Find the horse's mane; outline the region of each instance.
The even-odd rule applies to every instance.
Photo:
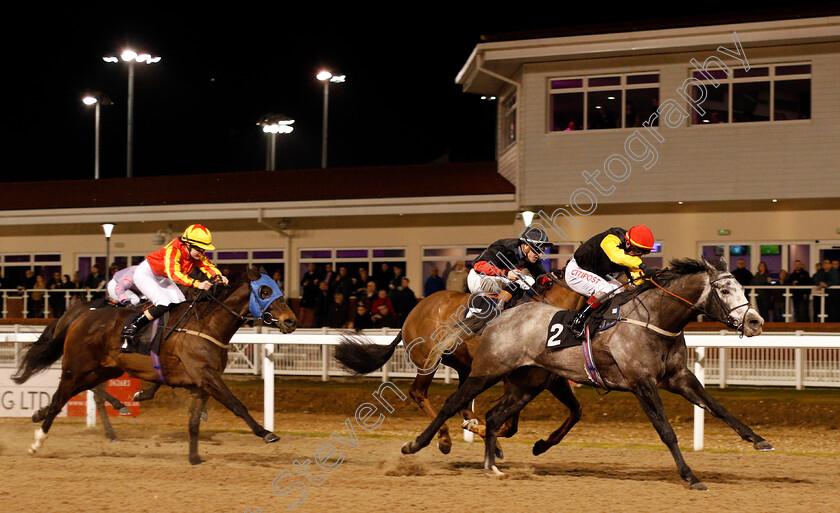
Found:
[[[223,302],[225,301],[248,280],[241,280],[237,282],[231,283],[227,286],[217,286],[215,292],[212,287],[210,290],[218,301],[213,301],[209,296],[204,295],[197,300],[196,305],[201,305],[200,315],[206,315],[216,309],[221,307],[218,302]],[[193,302],[195,296],[191,294],[182,305],[187,306]],[[201,292],[196,289],[192,289],[192,294],[198,294]]]
[[[665,286],[677,279],[689,275],[697,274],[708,272],[710,266],[714,269],[722,272],[728,270],[725,261],[717,259],[709,261],[702,259],[682,258],[684,259],[672,259],[667,267],[654,277],[656,281],[659,285]],[[632,289],[617,294],[614,298],[619,304],[623,304],[649,289],[655,287],[648,279],[642,284]]]

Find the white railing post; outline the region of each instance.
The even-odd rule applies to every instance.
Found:
[[[96,407],[93,390],[86,390],[86,427],[92,428],[96,426]]]
[[[785,291],[783,295],[785,299],[785,307],[784,314],[785,322],[793,322],[794,318],[794,315],[791,311],[792,299],[793,295],[789,287],[785,287]]]
[[[263,349],[264,356],[262,360],[262,372],[264,384],[264,428],[270,431],[274,431],[274,384],[275,380],[274,369],[274,362],[271,356],[274,351],[274,344],[264,344]],[[253,352],[257,354],[258,350]]]
[[[821,298],[819,311],[820,313],[814,316],[820,319],[818,322],[822,322],[822,323],[826,322],[827,314],[826,315],[825,310],[827,295],[824,291],[818,296]],[[816,300],[817,294],[814,294],[815,306],[815,312],[816,310]]]
[[[444,366],[444,382],[449,385],[452,381],[451,376],[451,367],[448,366]]]
[[[803,348],[797,346],[794,350],[794,357],[795,377],[796,389],[801,391],[804,387],[804,369]]]
[[[693,443],[694,447],[694,451],[702,451],[704,444],[704,410],[698,406],[694,406],[694,438]],[[701,385],[705,386],[705,371],[704,367],[705,359],[705,347],[696,347],[695,352],[696,356],[694,373]]]
[[[718,352],[719,358],[719,387],[722,389],[726,388],[727,384],[728,363],[729,357],[729,348],[721,347]]]
[[[329,380],[329,346],[325,344],[321,346],[322,348],[321,354],[322,356],[322,370],[321,381],[325,382]],[[329,328],[323,326],[322,330],[322,334],[327,335]]]

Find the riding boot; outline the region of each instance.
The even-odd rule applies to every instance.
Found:
[[[586,302],[576,315],[570,324],[569,327],[575,337],[580,339],[583,335],[586,322],[593,311],[602,305],[600,301],[594,294]]]
[[[142,312],[132,323],[124,327],[122,333],[123,342],[120,349],[124,352],[130,352],[130,344],[133,343],[136,334],[144,327],[152,321]]]
[[[122,333],[123,341],[121,348],[124,352],[130,352],[130,344],[134,342],[135,336],[148,324],[168,311],[171,305],[155,305],[151,307],[145,312],[140,314],[132,323],[127,326],[125,326]],[[146,312],[151,316],[151,320],[147,317]]]

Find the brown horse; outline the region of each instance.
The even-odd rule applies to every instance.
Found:
[[[433,380],[436,366],[443,364],[455,369],[459,376],[459,387],[469,375],[474,351],[481,337],[462,331],[459,335],[464,342],[453,344],[452,352],[440,353],[440,337],[446,336],[468,306],[471,294],[454,291],[439,291],[421,301],[407,316],[401,331],[389,346],[374,345],[361,335],[346,335],[342,343],[336,347],[335,358],[345,368],[357,374],[367,374],[381,368],[393,355],[398,344],[403,340],[406,345],[406,357],[418,372],[409,390],[409,394],[419,407],[433,420],[437,415],[428,397],[428,389]],[[563,425],[549,437],[549,442],[540,441],[539,454],[558,443],[580,418],[580,406],[565,379],[555,379],[548,388],[553,395],[570,409],[570,415]],[[570,289],[555,274],[548,274],[553,279],[547,287],[536,289],[531,301],[545,302],[560,309],[578,309],[586,299]],[[468,406],[461,413],[465,420],[464,427],[483,437],[485,428]],[[448,426],[444,423],[441,427],[438,436],[438,447],[445,455],[450,452],[452,444]],[[518,416],[514,416],[507,424],[499,436],[511,437],[516,432]]]
[[[54,348],[63,348],[64,337],[70,324],[85,312],[104,305],[104,301],[96,300],[77,304],[68,309],[62,316],[54,320],[44,328],[35,344],[43,347],[55,341]],[[93,388],[95,405],[103,426],[105,436],[112,441],[116,439],[116,435],[110,422],[105,405],[106,401],[122,415],[131,414],[127,406],[107,392],[105,383],[102,383]],[[38,422],[45,419],[49,410],[49,406],[45,406],[33,415],[33,421]]]
[[[195,465],[202,461],[198,455],[198,436],[200,416],[210,395],[244,420],[255,434],[268,443],[277,441],[280,437],[265,429],[252,418],[247,409],[229,390],[222,379],[222,373],[227,363],[227,345],[236,331],[248,318],[249,313],[286,333],[294,331],[298,322],[275,283],[263,274],[249,269],[248,279],[237,286],[224,289],[217,295],[209,293],[204,301],[185,302],[173,308],[160,349],[161,370],[168,386],[188,388],[192,395],[189,424],[189,461]],[[63,355],[61,378],[44,420],[29,450],[32,455],[40,449],[55,417],[71,397],[126,372],[132,376],[148,381],[157,381],[157,376],[150,357],[132,353],[122,353],[119,348],[122,328],[130,310],[106,308],[85,312],[69,323],[63,337],[49,339],[29,347],[14,379],[18,383],[23,383],[33,374],[46,368]]]

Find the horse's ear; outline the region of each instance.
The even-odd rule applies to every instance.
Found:
[[[262,266],[260,266],[259,271],[262,274],[268,274],[266,269]]]
[[[261,272],[256,269],[252,266],[249,266],[247,271],[248,277],[251,281],[255,281],[261,278]]]

